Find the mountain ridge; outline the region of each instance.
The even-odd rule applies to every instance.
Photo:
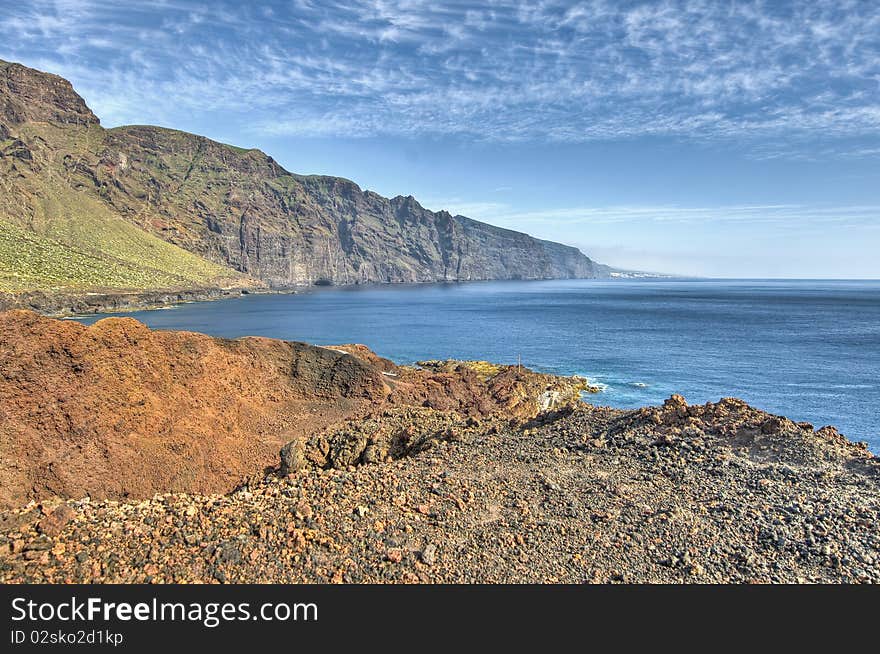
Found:
[[[594,262],[575,248],[443,211],[428,211],[411,195],[386,198],[345,178],[291,173],[262,150],[242,148],[171,128],[140,125],[106,128],[66,79],[0,60],[0,190],[0,223],[7,235],[6,256],[0,250],[0,291],[11,293],[40,290],[145,290],[231,287],[281,289],[317,284],[405,283],[507,279],[589,278],[611,276],[611,268]],[[24,281],[15,267],[15,229],[40,241],[40,253],[23,262],[36,270]],[[57,248],[66,249],[65,261],[53,261]],[[80,271],[75,279],[64,279],[63,270]],[[48,264],[42,257],[54,264],[56,274],[42,273]],[[114,235],[107,244],[92,235]],[[100,271],[82,262],[101,261]],[[141,261],[140,253],[156,254],[151,260]]]

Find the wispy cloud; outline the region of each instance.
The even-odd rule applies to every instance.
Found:
[[[880,143],[880,4],[847,0],[784,3],[663,0],[659,2],[557,1],[530,3],[496,0],[483,4],[415,0],[297,1],[264,4],[156,0],[122,3],[99,0],[27,0],[6,6],[0,18],[0,57],[21,61],[70,77],[106,123],[152,122],[185,124],[186,114],[224,112],[258,134],[310,136],[451,135],[480,140],[574,142],[656,136],[736,141],[763,157],[794,156],[815,149],[815,142],[857,137],[874,140],[848,156],[875,157]]]
[[[491,222],[501,225],[509,225],[535,229],[543,226],[570,227],[605,224],[694,223],[752,223],[766,226],[774,224],[802,229],[810,226],[849,225],[871,226],[880,224],[880,205],[843,205],[757,204],[706,206],[653,205],[582,206],[523,212],[505,203],[493,202],[465,202],[455,199],[446,200],[438,199],[429,201],[430,206],[437,209],[444,208],[453,213]]]

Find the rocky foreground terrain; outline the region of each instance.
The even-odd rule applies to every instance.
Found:
[[[89,328],[12,311],[3,318],[0,376],[5,511],[0,512],[0,582],[654,582],[880,582],[880,463],[863,444],[853,444],[830,427],[818,428],[761,412],[734,398],[692,407],[676,395],[661,406],[623,412],[576,401],[584,382],[549,377],[514,367],[475,362],[426,362],[419,368],[401,368],[358,345],[329,349],[258,339],[225,342],[198,335],[152,332],[132,320],[105,320]],[[177,479],[189,491],[169,493],[156,469],[200,471]],[[9,325],[32,335],[9,356]],[[169,371],[153,362],[162,349],[185,362]],[[122,428],[100,412],[116,384],[119,397],[111,407]],[[152,367],[164,385],[144,386],[136,371]],[[224,399],[210,380],[218,378],[246,399]],[[218,466],[233,457],[237,477]],[[72,461],[80,461],[68,479],[60,473]],[[105,384],[95,396],[87,389],[98,378]],[[112,459],[126,443],[132,458]],[[250,368],[247,391],[239,374]],[[64,384],[84,374],[78,388]],[[315,403],[302,411],[305,396]],[[133,405],[144,414],[125,413]]]
[[[244,479],[278,464],[278,450],[289,441],[311,442],[312,436],[339,422],[362,417],[375,411],[403,407],[423,407],[478,418],[500,413],[525,420],[544,409],[567,405],[589,388],[584,379],[554,377],[511,366],[455,362],[427,362],[420,368],[398,366],[355,344],[328,348],[263,338],[221,339],[188,332],[153,331],[132,318],[108,318],[89,326],[19,310],[0,313],[0,508],[54,496],[120,499],[149,497],[157,492],[217,493],[230,491]]]

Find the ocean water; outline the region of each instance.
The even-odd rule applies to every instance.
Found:
[[[867,440],[873,452],[880,452],[880,281],[678,280],[580,280],[576,281],[504,282],[316,289],[296,295],[260,295],[129,314],[154,328],[192,330],[225,337],[259,335],[320,344],[363,343],[399,364],[434,358],[483,359],[524,365],[547,372],[584,375],[603,387],[603,393],[587,397],[589,402],[627,408],[660,403],[674,392],[695,404],[730,396],[741,397],[759,408],[817,425],[833,424],[853,440]]]

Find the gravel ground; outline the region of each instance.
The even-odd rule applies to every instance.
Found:
[[[819,430],[762,413],[736,400],[689,408],[675,396],[662,407],[629,412],[587,406],[522,425],[495,419],[449,427],[449,415],[387,412],[365,423],[366,432],[385,424],[428,425],[418,447],[379,462],[327,469],[308,464],[284,478],[272,474],[226,495],[199,496],[171,494],[137,502],[52,501],[0,513],[0,582],[343,582],[490,582],[494,583],[671,582],[880,582],[880,491],[880,463],[864,449],[827,428]]]

